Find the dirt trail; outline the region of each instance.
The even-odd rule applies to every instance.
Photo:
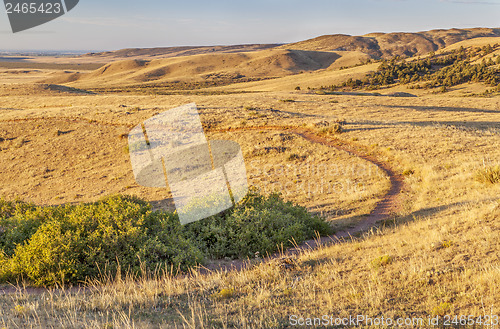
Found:
[[[321,245],[339,243],[351,237],[367,231],[376,226],[378,222],[386,220],[398,209],[399,203],[399,196],[403,189],[403,180],[402,176],[398,174],[386,163],[379,160],[375,157],[368,154],[368,149],[364,147],[347,142],[334,137],[323,137],[316,134],[310,130],[305,128],[274,126],[262,126],[258,127],[246,127],[215,130],[209,130],[209,132],[224,132],[256,130],[267,130],[287,132],[295,134],[309,141],[336,148],[375,164],[378,167],[389,177],[391,186],[381,201],[377,204],[375,208],[365,219],[361,221],[353,228],[347,228],[330,236],[322,237],[318,239],[308,240],[293,248],[289,248],[281,253],[277,253],[264,259],[264,261],[298,254],[302,251],[308,249],[314,249]],[[201,268],[201,272],[206,272],[218,270],[235,271],[245,269],[250,262],[242,260],[237,260],[227,261],[221,260],[215,261]]]
[[[398,197],[403,188],[403,181],[402,177],[394,172],[387,163],[383,162],[368,154],[368,149],[333,137],[322,137],[305,128],[274,126],[260,126],[258,127],[247,127],[223,129],[210,129],[206,132],[217,133],[257,130],[265,130],[287,132],[295,134],[309,141],[329,146],[361,158],[374,164],[384,171],[390,179],[391,186],[389,190],[371,213],[354,227],[337,232],[333,235],[306,241],[296,247],[287,249],[281,253],[277,253],[264,259],[263,261],[282,258],[284,256],[291,256],[299,254],[303,250],[316,248],[320,245],[339,243],[357,234],[368,231],[379,222],[389,218],[392,212],[396,211],[398,207]],[[240,271],[248,267],[250,263],[248,261],[238,259],[229,261],[225,260],[214,261],[198,269],[201,274],[205,274],[214,271]],[[0,286],[0,294],[5,294],[19,292],[34,294],[39,294],[49,290],[45,288],[34,288],[32,287],[20,288],[10,285]],[[81,289],[81,287],[68,288],[70,291]],[[61,291],[59,289],[55,289],[56,293]]]

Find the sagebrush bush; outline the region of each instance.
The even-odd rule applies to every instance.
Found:
[[[315,232],[324,235],[331,234],[331,227],[319,217],[310,215],[305,208],[283,201],[278,194],[272,194],[268,196],[264,196],[251,192],[238,205],[225,214],[209,218],[205,220],[186,225],[187,236],[194,241],[205,251],[207,256],[216,258],[225,257],[244,257],[253,256],[257,252],[262,255],[276,251],[278,245],[282,244],[286,247],[292,246],[293,239],[298,243],[314,236]]]
[[[330,226],[321,219],[309,214],[306,209],[284,201],[276,194],[265,197],[252,192],[236,206],[221,214],[184,226],[180,224],[177,214],[169,212],[153,211],[147,202],[128,196],[111,196],[94,203],[48,207],[37,207],[26,203],[0,201],[0,281],[14,282],[22,278],[35,285],[51,285],[59,283],[76,283],[103,275],[130,274],[135,275],[145,271],[154,271],[173,268],[185,270],[202,262],[205,258],[244,257],[253,255],[257,252],[264,254],[276,251],[278,245],[290,246],[293,239],[299,243],[305,239],[313,237],[316,231],[322,234],[331,233]]]
[[[322,135],[329,135],[340,134],[344,132],[343,127],[341,123],[333,123],[328,126],[321,129],[320,128],[319,134]]]
[[[75,206],[68,205],[60,207],[37,208],[2,219],[2,225],[6,231],[1,236],[4,251],[3,269],[0,273],[0,280],[6,281],[15,278],[24,278],[37,285],[45,285],[63,282],[76,282],[95,277],[105,271],[115,276],[119,269],[131,273],[140,273],[142,264],[145,269],[153,271],[171,265],[186,269],[202,260],[202,253],[182,236],[182,228],[176,216],[172,213],[152,212],[149,204],[133,197],[112,196],[95,203],[83,204]]]

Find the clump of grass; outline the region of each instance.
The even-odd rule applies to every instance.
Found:
[[[326,136],[331,135],[340,134],[344,132],[343,127],[341,123],[332,123],[334,124],[329,124],[329,125],[320,129],[319,134],[320,135],[324,135]]]
[[[235,292],[234,288],[225,288],[220,291],[211,295],[213,299],[217,299],[221,300],[225,299],[229,299],[233,297]]]
[[[252,156],[260,156],[267,155],[272,153],[276,153],[278,154],[286,152],[288,149],[287,147],[281,146],[271,146],[269,147],[257,148],[252,151]]]
[[[16,304],[13,310],[16,315],[21,316],[25,315],[27,313],[27,309],[26,307],[22,305]]]
[[[433,315],[437,315],[442,316],[447,315],[450,310],[451,310],[452,306],[452,304],[447,302],[442,302],[437,306],[433,308],[432,313]]]
[[[393,260],[393,257],[389,255],[385,255],[378,257],[371,262],[372,267],[377,270],[382,267],[392,264]]]
[[[448,248],[452,246],[453,246],[454,242],[452,241],[443,241],[441,245],[443,249],[444,248]]]
[[[300,161],[304,161],[307,157],[307,155],[299,155],[295,153],[291,153],[287,159],[289,161],[293,161],[297,160]]]
[[[336,123],[332,125],[331,130],[332,133],[339,134],[343,132],[343,128],[341,124],[342,123]]]
[[[405,176],[410,176],[414,174],[416,172],[412,169],[405,169],[402,174]]]
[[[455,242],[451,240],[447,240],[443,241],[432,242],[430,247],[434,250],[437,250],[449,248],[455,245]]]
[[[480,182],[483,183],[489,183],[493,184],[500,183],[500,165],[495,165],[497,166],[493,166],[485,167],[477,171],[475,175],[475,179]]]

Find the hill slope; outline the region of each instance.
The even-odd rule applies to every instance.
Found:
[[[215,46],[193,46],[171,47],[141,48],[130,48],[113,51],[90,53],[80,56],[81,59],[98,60],[105,59],[109,61],[117,60],[121,60],[126,58],[131,59],[156,59],[206,54],[223,53],[233,53],[257,51],[274,48],[280,45],[278,44],[249,44],[247,45]]]
[[[406,56],[423,55],[451,45],[458,42],[465,40],[482,37],[500,37],[500,29],[496,28],[475,28],[473,29],[462,29],[436,30],[414,33],[373,33],[362,36],[354,36],[338,34],[321,36],[316,38],[286,45],[280,46],[281,49],[292,49],[316,51],[333,51],[337,50],[350,51],[360,51],[368,54],[375,58],[389,58],[397,55]]]
[[[257,81],[232,85],[223,87],[224,90],[257,91],[266,91],[293,90],[297,85],[303,89],[307,87],[325,89],[321,86],[332,86],[334,90],[369,89],[379,89],[398,88],[403,90],[412,89],[412,93],[422,93],[435,92],[437,87],[442,87],[446,89],[463,84],[462,92],[474,89],[475,93],[484,91],[490,87],[496,87],[500,78],[500,37],[485,37],[471,39],[462,41],[425,56],[398,60],[393,59],[380,63],[370,63],[340,70],[324,70],[263,81]]]
[[[148,49],[125,49],[120,51],[86,55],[101,60],[108,58],[110,63],[90,73],[60,72],[40,82],[52,84],[67,84],[83,88],[139,85],[168,84],[170,89],[181,90],[225,86],[237,83],[249,83],[260,90],[283,90],[280,82],[275,80],[283,79],[287,91],[299,85],[315,87],[340,83],[349,79],[362,79],[377,67],[370,65],[365,65],[350,72],[340,72],[335,70],[368,62],[375,58],[389,58],[395,56],[419,56],[428,54],[433,51],[452,49],[457,45],[471,46],[478,42],[484,44],[500,37],[500,29],[490,28],[435,30],[416,33],[374,33],[363,36],[335,35],[324,36],[296,43],[281,46],[267,45],[156,48]],[[273,84],[264,88],[262,84]],[[124,61],[119,58],[130,58]],[[270,79],[274,81],[260,81]]]
[[[56,75],[43,81],[50,83],[67,83],[74,82],[80,85],[98,85],[102,86],[173,82],[181,80],[190,82],[195,81],[211,81],[223,79],[232,82],[281,77],[295,74],[305,71],[315,71],[329,68],[338,60],[346,56],[345,52],[330,52],[291,50],[272,50],[253,52],[222,54],[206,54],[154,60],[127,60],[110,63],[97,70],[90,73],[77,74],[70,72]],[[352,52],[345,58],[356,64],[361,59],[368,57],[364,54],[357,52]],[[345,60],[338,63],[346,63]]]

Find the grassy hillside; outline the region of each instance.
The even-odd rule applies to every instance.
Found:
[[[230,126],[297,125],[344,117],[343,134],[330,136],[360,145],[404,174],[406,188],[402,196],[400,209],[380,224],[381,228],[359,239],[255,266],[242,272],[197,274],[187,277],[175,277],[168,273],[141,277],[105,277],[89,282],[82,288],[48,291],[31,289],[9,290],[0,297],[2,317],[7,328],[27,322],[39,327],[103,326],[152,328],[199,327],[210,327],[289,328],[290,316],[314,317],[326,314],[340,317],[359,314],[369,316],[429,318],[437,316],[469,314],[483,318],[499,313],[499,245],[498,208],[500,185],[493,177],[500,159],[499,144],[500,115],[496,98],[471,97],[467,98],[432,94],[412,99],[393,97],[270,93],[226,96],[195,96],[203,112],[203,122],[222,128]],[[353,158],[327,148],[308,148],[296,138],[290,140],[284,135],[257,132],[221,133],[212,138],[235,139],[245,147],[249,178],[258,177],[266,187],[268,182],[280,182],[283,169],[271,171],[269,164],[292,164],[303,171],[289,173],[288,180],[314,179],[320,187],[322,175],[306,168],[309,160],[313,163],[326,154],[327,163],[334,161],[346,176],[364,184],[363,167],[352,166]],[[5,122],[3,127],[11,126],[9,133],[35,131],[38,124],[57,122],[65,132],[67,127],[49,117],[70,118],[75,112],[95,121],[95,129],[118,139],[118,132],[107,127],[106,122],[139,122],[158,105],[170,107],[185,102],[194,96],[124,96],[116,95],[62,96],[52,95],[38,98],[46,105],[44,117],[34,121],[33,129],[24,129],[29,122]],[[24,170],[18,172],[25,182],[10,181],[8,188],[18,195],[32,196],[48,203],[60,199],[42,199],[56,186],[65,186],[68,194],[58,191],[65,200],[71,200],[72,179],[67,180],[58,175],[61,168],[46,173],[41,163],[33,162],[30,169],[42,171],[30,181]],[[330,194],[322,206],[331,210],[332,221],[353,216],[349,211],[355,205],[373,199],[372,193],[387,188],[378,185],[374,190]],[[10,158],[35,146],[42,149],[33,132],[22,146],[8,146],[14,141],[2,141],[2,164],[3,172],[14,172],[22,162]],[[25,109],[10,112],[5,120],[17,116],[36,116],[40,109],[30,108],[30,101],[24,97],[10,97],[8,106]],[[112,180],[113,185],[91,186],[105,180],[82,170],[80,174],[90,190],[130,184],[126,179]],[[254,154],[250,147],[290,147],[289,153]],[[295,197],[310,206],[318,197],[299,191]],[[99,163],[113,163],[114,153],[99,154]],[[290,154],[306,155],[313,150],[319,152],[302,160],[287,160]],[[132,113],[130,107],[140,103],[147,109]],[[90,144],[95,136],[74,135]],[[112,178],[123,169],[108,164],[117,173],[106,173]],[[339,171],[332,171],[330,180],[339,180]],[[62,143],[73,136],[69,133],[58,137]],[[369,176],[376,181],[384,181],[384,176]],[[64,105],[71,101],[74,105],[69,112]],[[74,128],[86,126],[75,121]],[[135,186],[127,191],[142,191]],[[75,149],[75,155],[86,155]],[[90,193],[80,198],[92,198]]]
[[[280,48],[289,49],[324,51],[342,50],[347,51],[361,51],[377,59],[383,58],[386,59],[396,56],[403,56],[410,57],[426,54],[465,40],[486,37],[500,37],[500,29],[477,28],[475,29],[464,29],[434,30],[415,33],[373,33],[362,36],[338,35],[327,35],[308,40],[281,46]]]
[[[328,68],[340,58],[340,54],[333,52],[299,51],[280,50],[267,50],[251,53],[221,54],[210,54],[178,57],[170,59],[152,60],[125,60],[111,63],[89,74],[66,73],[44,81],[50,83],[66,83],[75,82],[78,86],[87,85],[118,86],[138,84],[145,84],[180,81],[187,82],[195,81],[214,82],[226,80],[226,84],[244,81],[250,79],[266,79],[285,76],[307,71],[314,71]]]
[[[376,33],[363,36],[331,35],[280,46],[274,45],[267,47],[257,45],[225,47],[213,47],[213,51],[206,47],[131,49],[89,55],[75,59],[75,62],[93,59],[101,63],[104,58],[111,62],[90,73],[75,70],[56,73],[40,82],[52,84],[67,84],[81,88],[90,88],[98,85],[102,88],[161,88],[170,93],[180,90],[196,90],[205,89],[209,91],[214,88],[228,86],[226,90],[233,90],[236,83],[239,90],[255,91],[274,90],[293,90],[296,86],[305,86],[313,88],[343,82],[351,78],[355,81],[370,73],[372,69],[368,64],[382,59],[392,61],[396,58],[409,58],[426,55],[432,52],[448,49],[459,43],[466,48],[482,43],[485,38],[492,42],[500,35],[499,29],[477,28],[479,29],[465,29],[437,30],[415,33]],[[365,66],[357,70],[349,77],[339,70],[360,66]]]
[[[155,59],[196,55],[215,53],[235,53],[257,51],[278,47],[278,44],[247,44],[245,45],[219,46],[199,46],[169,47],[147,48],[131,48],[105,52],[89,53],[79,57],[83,60],[104,60],[108,62],[111,62],[115,60],[132,59]]]
[[[388,58],[396,56],[407,56],[422,55],[465,40],[483,37],[500,37],[500,29],[494,28],[474,28],[470,29],[457,29],[424,31],[415,33],[372,33],[361,36],[355,36],[339,34],[335,35],[326,35],[311,39],[287,44],[259,44],[224,46],[186,47],[140,48],[124,49],[113,51],[86,54],[79,57],[80,61],[104,61],[108,62],[127,59],[156,59],[206,54],[235,53],[259,51],[267,49],[290,49],[310,51],[359,51],[377,58]]]
[[[466,83],[483,83],[496,89],[500,82],[500,43],[485,45],[481,47],[457,48],[449,51],[441,51],[438,56],[433,52],[424,59],[416,58],[408,60],[395,57],[388,61],[383,61],[376,72],[370,74],[364,79],[350,79],[337,86],[331,86],[331,91],[343,87],[373,89],[379,89],[384,86],[389,86],[398,84],[403,85],[411,84],[408,89],[432,89],[440,87],[440,92],[446,92],[447,88]]]
[[[396,56],[386,60],[373,61],[368,54],[357,51],[336,51],[326,52],[294,50],[268,50],[261,52],[234,54],[206,55],[151,61],[140,61],[136,60],[117,62],[107,65],[89,74],[79,74],[67,73],[43,81],[51,83],[67,83],[71,86],[90,89],[97,92],[115,92],[176,93],[188,91],[211,93],[231,92],[284,91],[317,89],[335,91],[358,89],[366,90],[399,88],[411,89],[411,93],[422,94],[436,92],[445,92],[459,85],[483,83],[483,93],[491,86],[490,93],[494,91],[500,80],[497,63],[500,53],[500,38],[474,38],[423,56],[407,57]]]
[[[368,319],[406,319],[409,328],[437,328],[430,319],[447,328],[479,328],[494,328],[500,315],[500,156],[499,39],[492,37],[463,40],[464,36],[496,33],[494,29],[432,31],[432,43],[445,48],[413,57],[392,57],[366,63],[371,55],[355,51],[271,50],[250,53],[201,55],[168,59],[118,62],[88,74],[84,89],[50,84],[24,84],[18,73],[1,72],[6,82],[0,89],[0,198],[26,200],[0,203],[0,245],[2,249],[0,276],[14,285],[0,285],[0,328],[295,328],[297,322],[321,322],[364,315],[357,328],[374,328]],[[130,129],[156,114],[189,102],[196,102],[208,140],[233,140],[241,145],[250,185],[256,186],[263,197],[255,195],[234,210],[189,227],[177,226],[168,189],[140,187],[135,181],[129,161],[126,136]],[[309,243],[320,247],[283,252],[271,260],[262,261],[263,253],[292,245],[291,237],[307,240],[319,227],[345,233],[375,218],[380,220],[363,232]],[[128,83],[169,66],[177,84],[168,81]],[[189,267],[200,259],[206,267],[180,274],[164,263]],[[230,75],[237,71],[263,75],[256,80],[242,81]],[[394,43],[398,35],[372,34],[363,37]],[[215,85],[201,84],[205,74],[220,80]],[[112,271],[98,272],[95,263],[110,264]],[[75,274],[75,280],[60,280],[61,274]],[[194,75],[202,80],[188,81],[182,74]],[[57,284],[49,290],[31,285]],[[284,74],[272,79],[266,72]],[[216,75],[226,70],[232,73],[224,77]],[[102,200],[103,195],[123,195]],[[83,281],[80,285],[61,285]],[[350,324],[329,327],[354,327]]]
[[[467,86],[481,84],[481,88],[472,87],[473,93],[484,92],[494,92],[500,80],[498,59],[500,55],[500,38],[477,38],[461,42],[435,52],[433,51],[422,56],[413,57],[397,56],[384,60],[364,62],[360,63],[356,60],[345,66],[324,70],[264,81],[242,83],[220,88],[223,90],[234,91],[238,90],[247,91],[293,90],[298,86],[302,90],[314,89],[323,91],[382,90],[387,93],[404,91],[421,95],[434,92],[445,92],[456,88],[450,88],[460,85],[463,94],[468,93]]]

